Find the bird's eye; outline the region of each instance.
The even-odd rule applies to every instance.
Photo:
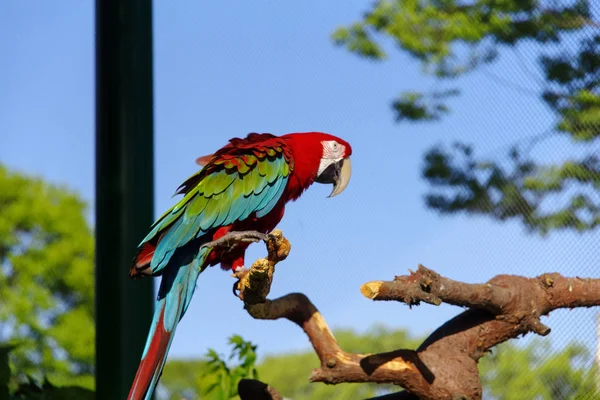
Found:
[[[329,141],[325,141],[321,142],[323,147],[323,157],[326,158],[337,158],[341,156],[343,154],[344,150],[344,146],[341,144],[333,140],[327,140]]]

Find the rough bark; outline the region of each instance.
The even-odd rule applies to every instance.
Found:
[[[591,307],[600,305],[600,279],[566,278],[557,273],[550,273],[532,278],[510,275],[499,275],[482,284],[469,284],[448,279],[420,265],[417,271],[405,276],[396,276],[393,281],[375,281],[364,284],[360,289],[364,296],[376,301],[398,301],[413,306],[424,302],[435,305],[446,303],[469,309],[440,326],[416,350],[400,349],[391,352],[375,354],[352,354],[341,349],[320,312],[304,294],[292,293],[273,300],[266,299],[270,289],[276,264],[288,256],[291,246],[280,231],[275,231],[266,238],[268,258],[258,260],[248,271],[238,276],[237,288],[245,308],[252,317],[258,319],[272,319],[286,318],[301,327],[308,337],[322,365],[314,370],[308,380],[333,384],[352,382],[394,383],[407,390],[378,398],[381,399],[412,399],[416,398],[437,400],[482,399],[482,389],[476,362],[492,348],[507,340],[532,332],[546,337],[551,331],[539,318],[559,308]],[[241,395],[242,400],[256,397],[245,397]]]

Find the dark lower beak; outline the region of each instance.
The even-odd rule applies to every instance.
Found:
[[[330,183],[334,185],[333,191],[331,193],[328,197],[333,197],[341,193],[345,189],[349,182],[351,175],[351,162],[349,158],[345,158],[328,166],[316,179],[315,182],[326,184]]]

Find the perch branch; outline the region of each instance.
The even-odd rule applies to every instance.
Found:
[[[281,230],[275,230],[269,234],[265,234],[257,231],[236,231],[230,232],[219,238],[206,243],[201,247],[225,247],[231,250],[241,243],[249,243],[262,241],[266,243],[268,253],[268,257],[257,260],[250,269],[242,269],[233,275],[239,279],[234,285],[234,293],[244,301],[251,304],[264,301],[270,290],[270,286],[272,282],[275,265],[286,258],[291,249],[291,245],[287,239],[283,237]],[[241,292],[238,296],[236,290]]]
[[[436,329],[416,350],[397,350],[385,353],[363,355],[345,352],[340,347],[320,312],[304,294],[292,293],[273,300],[266,299],[271,286],[275,264],[287,256],[291,247],[280,231],[274,231],[266,241],[269,254],[266,259],[258,260],[240,280],[238,287],[245,308],[253,318],[270,320],[285,318],[300,326],[307,335],[321,363],[320,368],[313,370],[309,381],[335,384],[346,382],[364,382],[391,383],[403,386],[407,391],[379,397],[383,399],[482,399],[482,389],[476,362],[493,347],[507,340],[532,332],[542,335],[550,334],[550,329],[540,321],[540,317],[558,308],[588,307],[600,305],[600,279],[567,278],[555,273],[532,278],[500,274],[484,284],[469,284],[448,279],[422,266],[410,275],[397,277],[392,281],[373,281],[363,285],[360,290],[365,296],[374,300],[393,300],[403,302],[411,306],[424,302],[436,305],[444,303],[470,308]]]
[[[304,330],[321,362],[321,368],[313,370],[310,381],[334,384],[344,382],[363,382],[396,383],[419,392],[419,387],[429,387],[425,380],[432,375],[426,371],[422,371],[423,366],[418,359],[414,351],[404,350],[374,355],[367,355],[347,353],[340,348],[327,324],[321,314],[305,295],[300,293],[292,293],[274,300],[267,300],[263,303],[257,304],[246,304],[245,307],[251,316],[257,319],[267,319],[271,320],[285,318],[297,324]]]
[[[247,304],[255,304],[264,302],[269,293],[273,278],[273,274],[277,263],[287,258],[291,248],[289,241],[285,238],[280,230],[275,230],[267,236],[265,241],[267,248],[268,254],[266,258],[262,258],[254,262],[250,269],[234,274],[239,278],[236,287],[240,294],[237,296]]]

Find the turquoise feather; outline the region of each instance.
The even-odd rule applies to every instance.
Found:
[[[210,173],[202,174],[207,168],[189,178],[188,181],[197,180],[196,185],[187,189],[182,199],[158,219],[142,243],[152,240],[160,234],[164,235],[158,243],[150,267],[152,273],[158,273],[166,267],[176,250],[192,240],[203,236],[213,229],[247,219],[253,212],[262,217],[269,213],[277,203],[287,185],[290,169],[280,147],[278,152],[272,151],[273,155],[258,158],[252,155],[247,157],[249,164],[244,164],[241,157],[212,166]]]
[[[178,268],[176,273],[171,280],[171,276],[164,276],[161,282],[161,286],[149,335],[143,352],[142,359],[146,357],[157,329],[164,329],[163,335],[168,335],[168,342],[166,346],[165,353],[169,351],[177,325],[186,312],[194,293],[197,279],[202,270],[202,266],[206,257],[212,249],[208,248],[203,248],[193,260],[188,265],[184,265]],[[145,397],[146,400],[150,400],[157,384],[166,361],[166,357],[164,357],[154,372]],[[162,316],[163,323],[159,324]]]

